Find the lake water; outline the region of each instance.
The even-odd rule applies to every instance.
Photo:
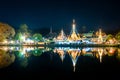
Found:
[[[55,75],[61,77],[77,75],[90,75],[94,76],[95,75],[100,76],[104,76],[107,74],[109,74],[109,76],[112,76],[118,72],[120,72],[120,49],[116,47],[80,47],[76,48],[64,47],[56,47],[52,48],[44,47],[31,47],[27,46],[21,47],[13,47],[1,46],[0,49],[0,76],[7,76],[11,77],[22,76],[40,76],[41,74],[41,78],[44,75],[49,75],[53,76]]]

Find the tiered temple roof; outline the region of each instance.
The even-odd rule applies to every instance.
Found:
[[[66,40],[66,36],[63,30],[63,28],[57,37],[56,40],[61,41]]]
[[[77,33],[75,21],[73,18],[72,30],[71,33],[68,37],[68,41],[76,41],[80,40],[80,35]]]

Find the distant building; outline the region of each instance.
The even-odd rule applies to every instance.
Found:
[[[82,36],[84,38],[92,38],[93,36],[93,31],[91,31],[87,33],[83,33]]]

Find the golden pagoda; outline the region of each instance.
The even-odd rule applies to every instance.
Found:
[[[66,39],[65,32],[64,34],[63,28],[57,37],[56,40],[58,41],[62,41]]]
[[[76,30],[77,32],[76,27],[75,20],[73,19],[72,29],[71,33],[68,37],[68,41],[76,41],[80,40],[80,36],[81,35],[77,34]]]

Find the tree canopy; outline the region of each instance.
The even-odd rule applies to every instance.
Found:
[[[22,40],[22,33],[20,32],[15,35],[15,40],[23,41]]]
[[[107,41],[114,38],[112,34],[108,34],[110,35],[107,35],[106,41]]]
[[[13,27],[7,24],[3,23],[0,22],[0,35],[1,39],[9,39],[14,37],[15,33],[15,31]],[[0,40],[0,41],[4,41],[2,40]]]
[[[42,41],[42,35],[38,33],[37,33],[33,35],[33,40],[36,41]]]
[[[119,40],[120,40],[120,32],[118,32],[115,36],[116,39]]]
[[[20,33],[21,31],[22,35],[23,35],[27,37],[29,37],[30,36],[31,30],[30,31],[27,25],[28,24],[21,24],[19,29],[18,32]]]

